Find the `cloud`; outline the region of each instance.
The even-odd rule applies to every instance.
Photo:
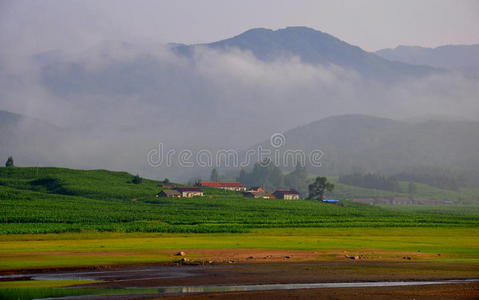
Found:
[[[34,148],[28,145],[28,138],[19,146],[26,163],[39,162],[81,168],[105,168],[135,172],[144,172],[151,177],[180,176],[179,171],[149,169],[146,162],[146,153],[161,142],[170,147],[245,149],[271,135],[331,115],[357,113],[384,116],[399,119],[436,114],[479,120],[478,86],[477,80],[457,73],[443,73],[417,79],[405,79],[391,83],[365,79],[357,72],[336,66],[307,65],[297,57],[283,57],[267,62],[256,59],[251,53],[232,49],[221,51],[204,48],[197,48],[192,58],[183,57],[171,52],[167,46],[162,45],[107,42],[83,51],[73,53],[57,51],[27,56],[3,55],[0,59],[0,108],[13,111],[44,120],[64,129],[44,139],[35,139]],[[28,127],[24,127],[21,134],[28,136]],[[17,148],[6,151],[12,154],[21,151]]]

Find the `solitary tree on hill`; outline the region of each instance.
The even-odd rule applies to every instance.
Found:
[[[309,185],[309,195],[308,199],[313,199],[322,201],[324,196],[325,191],[332,192],[334,189],[334,184],[328,182],[327,178],[325,177],[318,176],[313,183]]]
[[[164,184],[169,184],[170,182],[171,181],[167,178],[166,177],[163,181]]]
[[[8,157],[8,158],[5,164],[6,167],[14,167],[14,161],[12,156]]]
[[[137,184],[141,184],[143,179],[138,175],[140,174],[138,174],[134,176],[132,180],[132,183]]]

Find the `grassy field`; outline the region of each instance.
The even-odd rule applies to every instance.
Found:
[[[168,262],[179,260],[175,253],[180,250],[186,251],[189,258],[202,260],[217,259],[219,254],[224,261],[242,253],[239,249],[257,250],[262,249],[273,251],[293,251],[293,259],[302,257],[308,260],[328,260],[343,259],[345,254],[365,254],[370,259],[401,259],[405,254],[415,260],[437,260],[454,262],[465,261],[472,263],[479,263],[479,228],[473,228],[300,228],[276,229],[256,229],[248,233],[231,234],[227,233],[204,234],[150,233],[104,233],[94,232],[33,235],[0,235],[0,270],[33,268],[80,266]],[[246,257],[250,252],[243,252]]]
[[[479,188],[461,188],[457,191],[443,189],[425,184],[419,183],[415,183],[416,188],[416,192],[412,195],[413,198],[423,198],[455,202],[453,203],[460,204],[475,205],[479,204]],[[395,192],[383,190],[371,189],[354,186],[338,183],[338,177],[332,176],[327,177],[330,181],[335,183],[335,189],[331,196],[335,197],[351,199],[352,198],[385,198],[389,199],[395,197],[410,197],[411,195],[408,192],[408,186],[409,182],[400,182],[400,192]]]
[[[57,297],[64,297],[75,296],[92,295],[111,294],[118,293],[118,290],[91,289],[83,289],[71,287],[76,285],[94,283],[100,281],[86,280],[45,280],[34,281],[28,280],[30,281],[14,281],[0,282],[0,299],[30,300],[35,299]],[[142,289],[131,289],[126,292],[133,293],[152,292],[152,290]],[[69,287],[63,290],[61,287]]]
[[[233,233],[247,232],[255,228],[309,227],[419,227],[477,227],[479,223],[479,206],[453,206],[449,209],[427,211],[423,208],[402,210],[360,204],[344,201],[345,207],[304,200],[298,201],[288,201],[277,199],[245,199],[238,193],[213,189],[204,189],[206,196],[195,198],[156,198],[155,196],[161,189],[155,181],[145,180],[140,184],[131,184],[132,174],[99,170],[86,171],[56,168],[0,168],[0,234],[33,233],[53,233],[91,231],[150,232],[216,233],[227,232]]]
[[[349,263],[347,256],[361,255],[367,261],[387,261],[472,266],[470,271],[458,271],[458,275],[472,276],[479,264],[479,206],[452,205],[434,206],[373,206],[344,201],[343,207],[308,200],[245,199],[238,193],[214,189],[204,189],[206,196],[195,198],[155,198],[161,188],[156,181],[146,179],[140,184],[132,184],[132,174],[102,170],[75,170],[56,168],[16,168],[0,168],[0,273],[32,269],[92,267],[150,263],[170,263],[178,260],[177,251],[185,251],[187,260],[195,262],[240,263],[339,261]],[[44,297],[82,295],[92,292],[77,288],[58,289],[76,282],[13,281],[0,284],[0,298],[30,299]],[[338,184],[338,191],[348,194],[373,192]],[[98,290],[97,293],[111,293],[116,291]]]

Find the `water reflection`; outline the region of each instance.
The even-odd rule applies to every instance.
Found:
[[[432,281],[410,281],[388,282],[362,282],[340,283],[312,283],[290,284],[274,284],[252,285],[216,285],[200,286],[178,287],[163,287],[158,289],[158,292],[162,294],[186,294],[193,293],[216,292],[256,291],[271,290],[307,289],[330,288],[376,287],[384,287],[407,286],[423,285],[444,284],[459,283],[474,282],[478,282],[479,279],[470,279],[466,280],[454,280]]]

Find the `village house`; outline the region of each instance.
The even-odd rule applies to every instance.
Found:
[[[445,201],[438,200],[434,199],[424,198],[413,198],[414,204],[427,205],[434,205],[445,204]]]
[[[298,200],[300,199],[300,195],[299,194],[296,190],[292,189],[290,190],[277,190],[272,194],[276,197],[274,198],[289,200]]]
[[[181,193],[175,190],[161,190],[157,195],[157,197],[178,197],[176,198],[182,197]]]
[[[411,198],[405,197],[395,197],[391,199],[391,204],[398,205],[414,204],[414,202]]]
[[[222,189],[233,191],[245,191],[247,190],[246,186],[238,182],[224,182],[206,181],[202,181],[198,183],[198,186],[205,187],[217,188]]]
[[[374,199],[370,198],[353,198],[352,201],[355,202],[360,203],[373,205],[375,203]]]
[[[250,190],[242,193],[247,198],[255,198],[270,199],[274,199],[275,197],[275,196],[271,194],[264,191],[264,188],[263,191],[256,191]]]
[[[199,188],[195,187],[178,187],[174,189],[181,194],[181,197],[185,197],[189,198],[191,197],[202,196],[204,195],[203,191]]]
[[[264,188],[259,186],[254,186],[256,187],[252,187],[247,190],[250,192],[266,192]]]

